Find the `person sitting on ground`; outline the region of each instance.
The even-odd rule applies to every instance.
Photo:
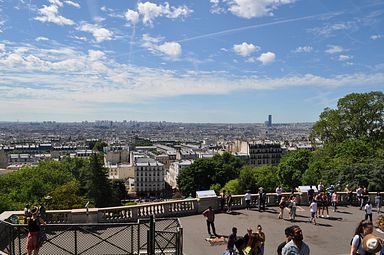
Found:
[[[235,251],[235,243],[237,239],[237,228],[235,227],[232,228],[232,233],[230,234],[228,238],[227,249],[230,253]]]

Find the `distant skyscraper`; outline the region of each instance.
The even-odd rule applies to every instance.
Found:
[[[268,115],[268,127],[272,127],[272,115]]]

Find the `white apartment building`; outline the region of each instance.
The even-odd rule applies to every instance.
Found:
[[[115,179],[121,180],[125,180],[129,178],[133,178],[134,176],[134,168],[132,165],[126,164],[111,164],[107,163],[106,166],[106,167],[108,170],[108,178],[112,180]]]
[[[193,163],[193,161],[189,160],[183,160],[179,162],[173,162],[170,166],[169,171],[167,171],[166,178],[166,182],[173,188],[177,188],[177,178],[180,172],[185,168]]]
[[[161,163],[153,159],[149,158],[137,158],[133,165],[134,167],[134,171],[135,187],[137,195],[142,196],[160,196],[163,194],[165,187],[164,172],[165,172],[164,168],[164,164]]]

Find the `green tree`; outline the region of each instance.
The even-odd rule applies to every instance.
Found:
[[[264,188],[266,192],[274,192],[277,186],[279,186],[279,180],[277,176],[278,169],[279,168],[275,166],[266,165],[262,166],[254,167],[253,171],[254,179],[257,187],[262,187]]]
[[[53,209],[60,210],[72,208],[83,208],[87,201],[87,198],[79,195],[79,185],[78,181],[74,180],[73,180],[58,186],[51,192],[49,194],[52,198],[47,206],[48,209]]]
[[[242,193],[239,185],[239,181],[238,179],[234,179],[229,181],[228,181],[223,188],[223,190],[225,190],[231,192],[232,195],[237,194],[238,194]]]
[[[277,172],[279,180],[283,185],[286,188],[292,189],[297,187],[301,185],[301,180],[304,173],[308,168],[312,156],[311,152],[305,149],[301,149],[289,152],[283,156],[279,164],[279,167]]]
[[[256,181],[253,169],[254,169],[252,166],[248,165],[243,167],[242,167],[240,171],[239,180],[240,192],[243,193],[247,191],[248,190],[252,192],[252,193],[256,193],[258,189],[258,187],[256,183],[258,181]]]
[[[316,122],[311,132],[311,137],[314,138],[319,137],[323,142],[339,143],[349,139],[366,139],[379,145],[383,145],[384,139],[384,129],[382,128],[384,125],[384,93],[379,91],[364,93],[352,93],[338,100],[337,109],[332,109],[326,108],[323,113],[321,113],[319,121]]]
[[[211,158],[204,158],[195,160],[194,163],[184,169],[179,175],[177,179],[178,186],[183,195],[187,196],[190,194],[195,195],[196,191],[201,190],[206,190],[210,188],[212,184],[218,184],[222,187],[229,181],[238,177],[240,168],[246,163],[239,159],[235,157],[228,153],[224,153],[223,155],[216,155]]]
[[[93,200],[96,207],[104,207],[111,206],[120,205],[118,198],[114,196],[112,189],[111,183],[107,177],[107,169],[103,165],[103,159],[102,155],[98,154],[92,154],[90,158],[88,171],[86,174],[88,177],[86,183],[86,189],[88,192],[87,197]]]

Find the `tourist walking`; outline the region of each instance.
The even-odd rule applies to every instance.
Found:
[[[309,255],[310,253],[310,249],[308,245],[303,241],[303,235],[302,231],[300,227],[296,225],[294,225],[293,227],[292,225],[292,230],[293,234],[291,242],[290,240],[283,248],[282,251],[282,255]]]
[[[361,186],[357,188],[356,193],[357,198],[359,206],[360,206],[360,210],[362,210],[363,204],[363,194],[364,190]]]
[[[45,233],[41,233],[41,225],[46,225],[46,224],[38,215],[38,209],[37,207],[33,207],[30,212],[31,216],[27,219],[28,225],[27,246],[27,254],[30,255],[37,255],[39,252],[40,247],[42,246],[42,242],[46,240],[43,239],[38,237],[44,237]]]
[[[358,225],[356,229],[355,228],[354,236],[351,243],[350,255],[354,255],[358,254],[361,255],[365,255],[366,253],[364,249],[362,244],[364,236],[365,236],[372,233],[373,231],[373,227],[372,222],[366,221],[367,220],[362,220]]]
[[[321,211],[323,204],[322,194],[320,193],[318,193],[315,198],[315,200],[317,204],[318,211],[317,212],[316,217],[319,217],[321,215]]]
[[[329,200],[327,195],[324,191],[322,194],[322,210],[321,217],[324,217],[324,210],[326,213],[326,217],[329,218]]]
[[[311,223],[313,222],[316,226],[317,224],[316,220],[317,208],[317,204],[313,199],[309,207],[310,209],[310,218],[309,222]]]
[[[210,237],[215,236],[217,237],[218,235],[216,233],[214,221],[215,219],[215,214],[211,206],[209,206],[203,213],[203,215],[206,219],[208,233]],[[212,232],[211,230],[212,228]],[[213,232],[213,236],[212,234]]]
[[[314,190],[311,184],[310,187],[307,192],[308,200],[310,203],[314,198]]]

